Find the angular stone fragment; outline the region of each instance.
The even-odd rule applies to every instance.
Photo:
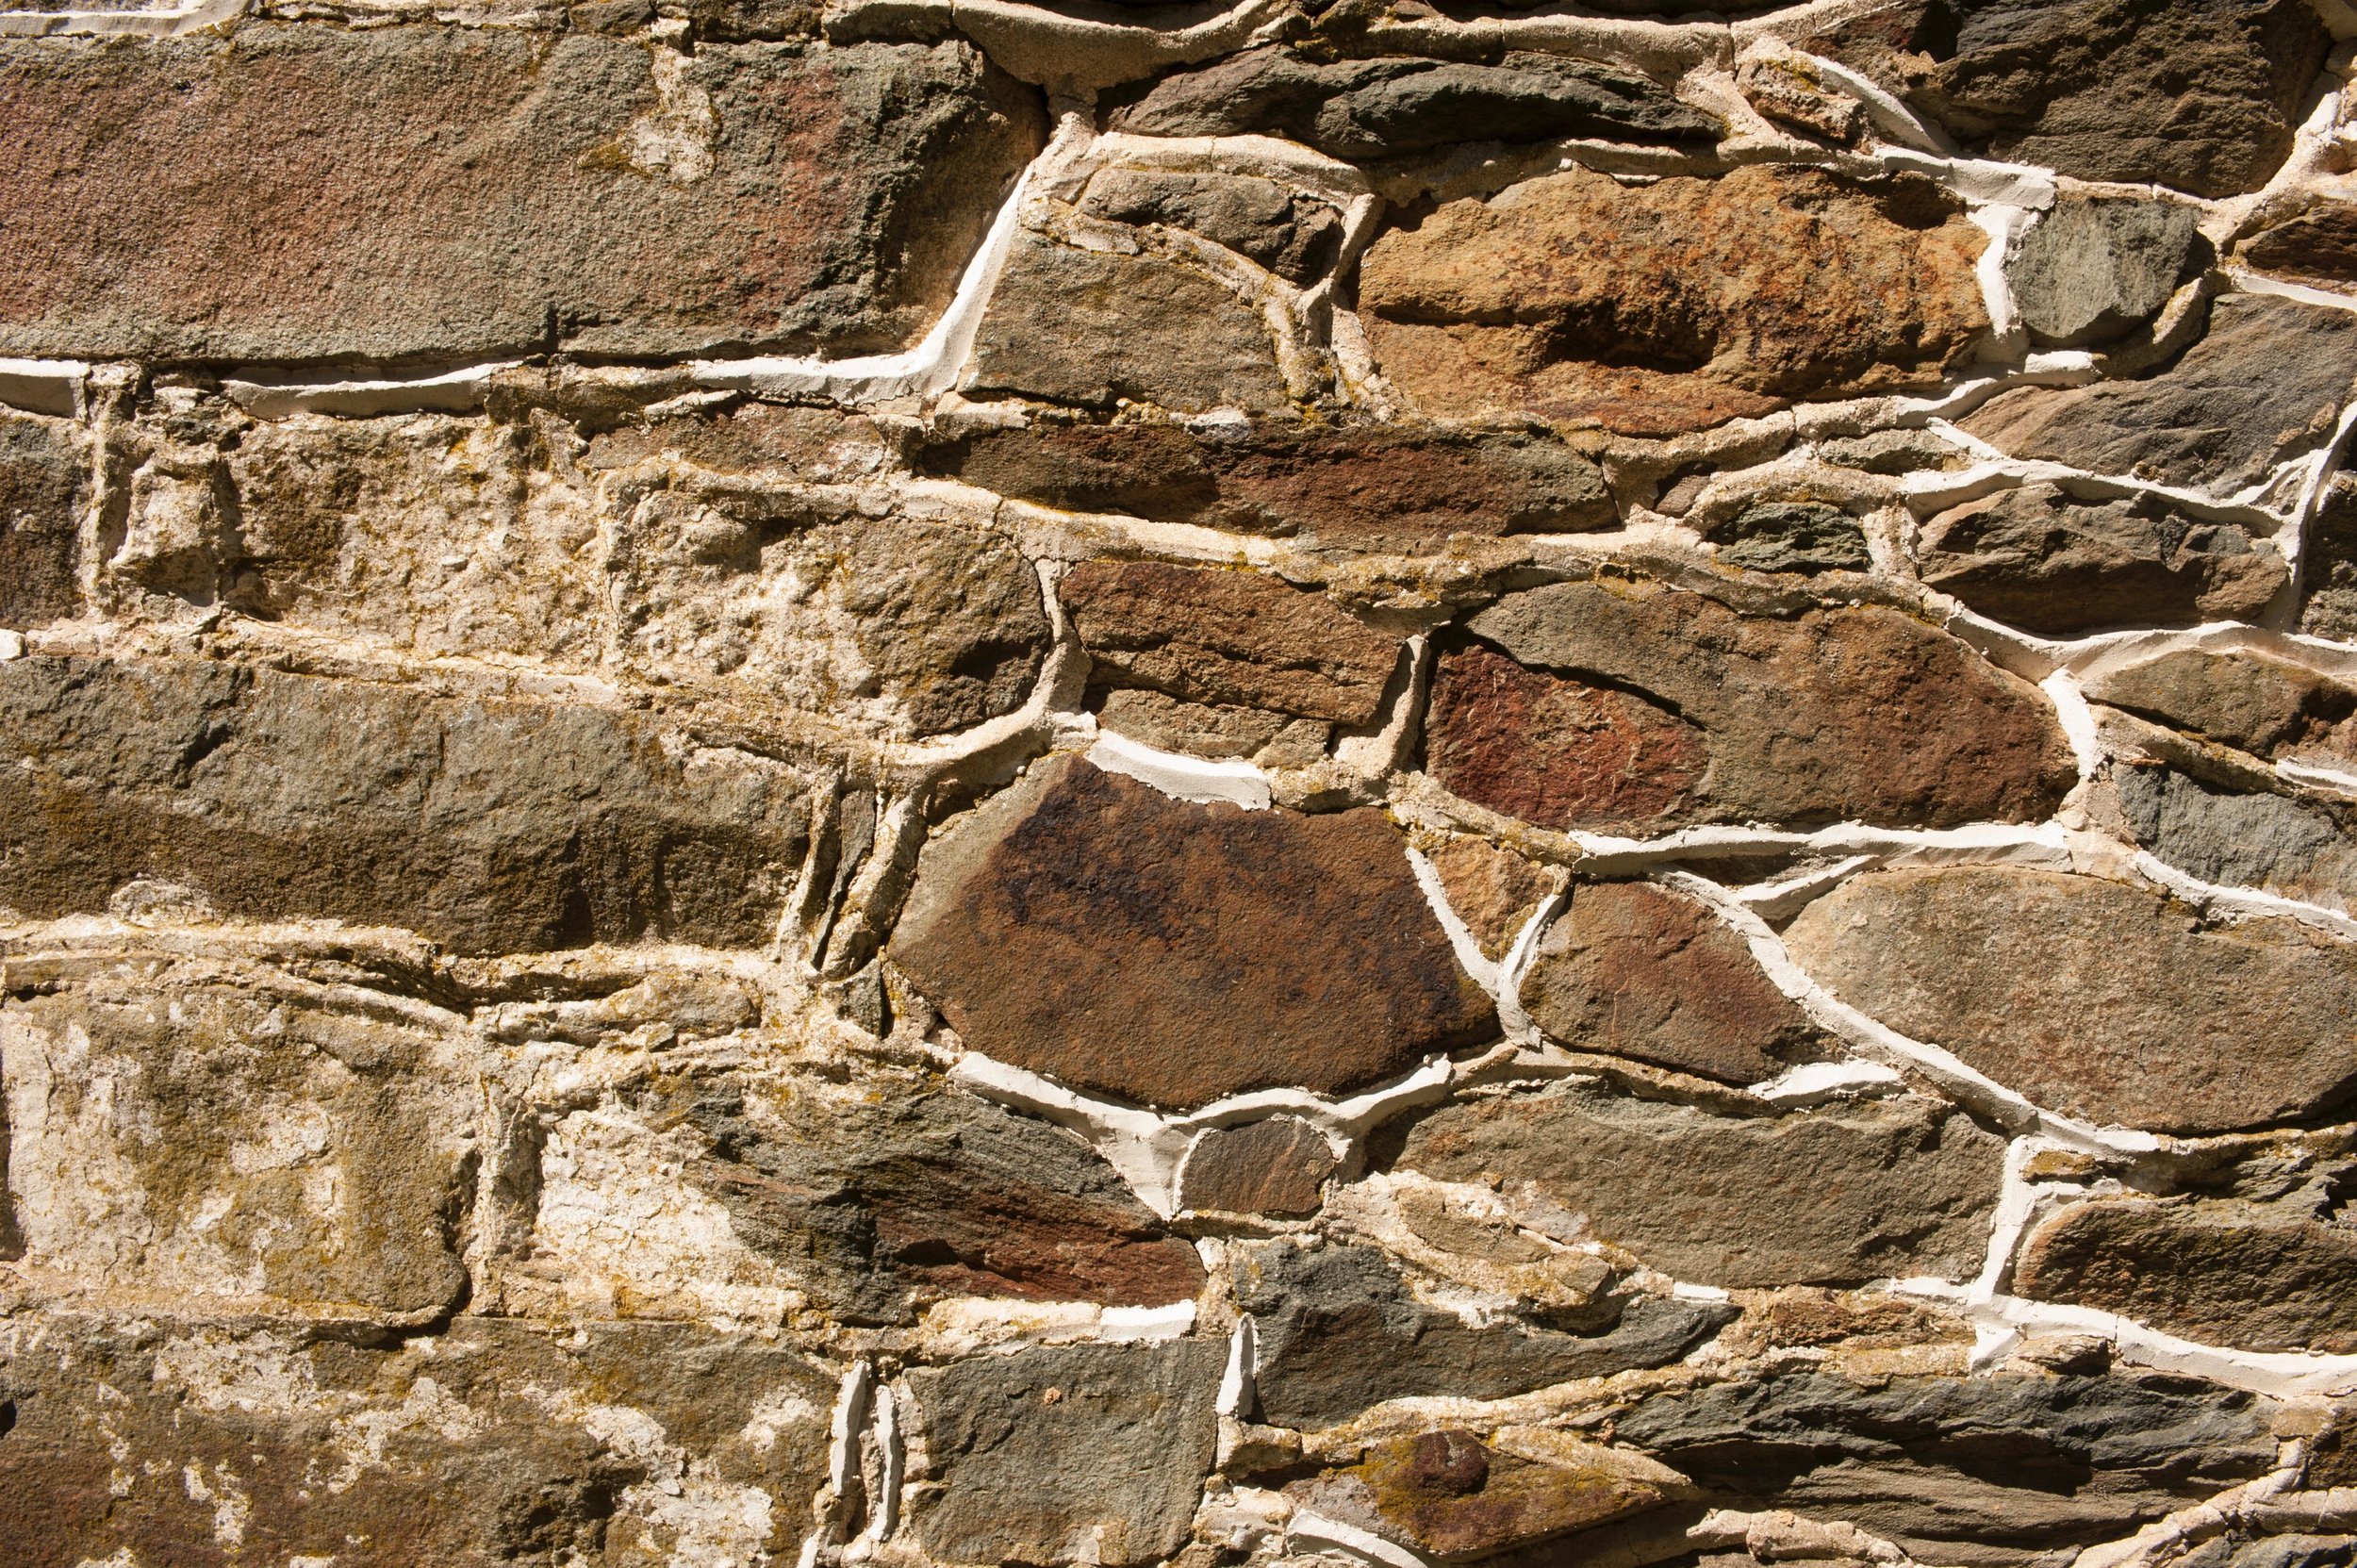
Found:
[[[1587,169],[1537,178],[1485,200],[1460,199],[1376,240],[1360,264],[1360,304],[1383,373],[1424,412],[1443,418],[1522,411],[1636,435],[1669,435],[1772,411],[1795,400],[1931,387],[1964,357],[1987,324],[1972,267],[1985,241],[1954,199],[1916,176],[1863,184],[1826,173],[1745,167],[1716,179],[1675,175],[1631,188]]]
[[[90,482],[90,463],[61,423],[29,417],[0,415],[0,628],[23,629],[75,614],[79,604],[79,527]]]
[[[1282,1240],[1235,1250],[1234,1279],[1239,1308],[1254,1316],[1257,1328],[1256,1393],[1261,1420],[1303,1430],[1336,1424],[1382,1400],[1440,1395],[1495,1400],[1556,1383],[1673,1362],[1737,1314],[1722,1304],[1636,1296],[1622,1303],[1598,1332],[1584,1334],[1503,1324],[1482,1329],[1417,1299],[1381,1249],[1332,1244],[1310,1248]]]
[[[978,396],[1006,394],[1099,408],[1132,400],[1188,414],[1227,406],[1264,415],[1291,405],[1267,325],[1254,308],[1208,274],[1160,257],[1080,250],[1027,234],[1017,239],[980,328],[962,389]]]
[[[445,1333],[397,1339],[199,1322],[124,1324],[91,1316],[25,1315],[0,1386],[12,1423],[0,1450],[0,1497],[14,1562],[61,1568],[84,1561],[189,1563],[324,1561],[359,1568],[569,1560],[664,1561],[684,1550],[751,1561],[793,1551],[825,1469],[834,1376],[783,1345],[687,1324],[567,1323],[561,1332],[502,1318],[457,1318]]]
[[[2213,884],[2254,887],[2341,910],[2357,907],[2357,837],[2349,831],[2352,812],[2266,793],[2237,793],[2214,788],[2167,767],[2116,767],[2113,784],[2133,839],[2167,864]]]
[[[644,714],[586,706],[432,695],[414,688],[251,670],[213,662],[27,657],[0,665],[0,901],[39,916],[104,909],[115,888],[138,876],[159,876],[196,886],[223,913],[270,920],[305,916],[405,927],[462,950],[516,951],[654,936],[718,945],[766,943],[773,934],[777,900],[806,854],[808,783],[787,767],[743,753],[674,747],[675,732]]]
[[[1224,1340],[1130,1345],[1089,1345],[1030,1349],[1013,1356],[984,1356],[909,1373],[934,1486],[914,1488],[908,1505],[915,1537],[935,1560],[971,1563],[1147,1563],[1171,1557],[1186,1541],[1203,1482],[1211,1470],[1216,1438],[1214,1406],[1228,1350]]]
[[[2006,253],[2003,274],[2024,325],[2040,346],[2076,346],[2118,336],[2160,311],[2197,257],[2199,210],[2184,203],[2065,195]]]
[[[1376,717],[1384,687],[1398,665],[1400,639],[1358,620],[1323,595],[1249,572],[1136,561],[1086,563],[1065,575],[1060,592],[1099,684],[1149,688],[1194,701],[1250,706],[1349,724],[1364,724]]]
[[[1558,887],[1562,875],[1476,837],[1458,837],[1426,852],[1441,882],[1451,909],[1471,932],[1485,955],[1495,961],[1504,957],[1544,899]]]
[[[0,354],[249,360],[422,357],[477,359],[562,346],[594,354],[670,355],[751,344],[851,351],[892,347],[919,336],[943,306],[1008,182],[1041,143],[1038,102],[962,43],[799,48],[705,45],[667,73],[639,42],[576,31],[552,40],[514,29],[245,25],[231,39],[206,34],[95,47],[79,40],[10,40],[0,53],[0,98],[13,157],[0,182],[13,239],[0,268]]]
[[[2300,281],[2327,288],[2345,288],[2357,281],[2357,203],[2327,202],[2265,229],[2242,242],[2235,255],[2244,264]]]
[[[1432,701],[1430,764],[1439,781],[1476,802],[1548,826],[1652,833],[1681,822],[1757,819],[1798,825],[1850,817],[1879,824],[1949,826],[1980,819],[2036,820],[2051,813],[2076,775],[2052,713],[2034,690],[1948,636],[1895,610],[1871,605],[1810,610],[1788,619],[1743,614],[1698,593],[1640,582],[1558,584],[1509,596],[1470,619],[1469,628],[1511,658],[1476,647],[1442,658]]]
[[[2339,1102],[2357,1077],[2357,945],[2337,943],[2289,919],[2257,919],[2206,929],[2169,898],[2094,877],[2002,867],[1877,871],[1854,878],[1804,910],[1785,934],[1791,954],[1832,992],[1904,1034],[1937,1045],[2036,1103],[2092,1120],[2169,1132],[2213,1132],[2310,1114]]]
[[[917,459],[922,470],[949,473],[1003,494],[1077,510],[1115,512],[1250,533],[1295,536],[1311,545],[1401,551],[1437,550],[1454,536],[1579,531],[1610,524],[1617,517],[1597,465],[1558,439],[1534,432],[1424,425],[1303,429],[1264,423],[1246,434],[1211,441],[1167,424],[1043,425],[979,431],[931,446]]]
[[[1923,525],[1918,555],[1922,580],[1992,618],[2047,635],[2070,635],[2114,626],[2255,619],[2289,577],[2286,565],[2271,541],[2256,540],[2242,527],[2193,518],[2150,497],[2094,502],[2078,499],[2055,485],[2036,484],[2012,489],[1939,513]]]
[[[1586,1216],[1594,1235],[1682,1279],[1725,1287],[1856,1283],[1883,1276],[1969,1276],[1979,1268],[2001,1178],[2004,1144],[1944,1103],[1904,1097],[1755,1115],[1634,1098],[1595,1084],[1571,1083],[1540,1092],[1462,1101],[1423,1117],[1405,1133],[1391,1164],[1443,1180],[1474,1180],[1489,1172]]]
[[[1710,143],[1720,135],[1720,121],[1680,102],[1650,78],[1612,66],[1549,54],[1508,51],[1495,64],[1406,58],[1346,60],[1320,64],[1277,47],[1263,47],[1167,77],[1113,117],[1112,129],[1163,137],[1274,134],[1302,141],[1337,157],[1357,160],[1401,156],[1460,141],[1533,141],[1579,136],[1622,140]]]
[[[2357,475],[2341,474],[2328,486],[2310,522],[2303,576],[2307,592],[2299,628],[2307,635],[2357,642]]]
[[[1490,1002],[1458,966],[1442,931],[1409,873],[1400,835],[1371,808],[1317,817],[1182,801],[1069,757],[1047,763],[928,848],[890,953],[972,1048],[1085,1089],[1162,1106],[1189,1107],[1250,1089],[1294,1085],[1328,1095],[1394,1075],[1430,1053],[1474,1043],[1495,1030]]]
[[[1754,571],[1811,573],[1832,569],[1866,569],[1871,561],[1862,527],[1855,518],[1838,508],[1816,503],[1770,502],[1754,504],[1707,535],[1718,546],[1718,558]]]
[[[2015,1290],[2023,1296],[2099,1308],[2190,1339],[2249,1350],[2341,1353],[2357,1350],[2357,1230],[2250,1204],[2123,1199],[2076,1204],[2047,1219],[2031,1233],[2016,1268]]]
[[[1192,1246],[1169,1234],[1105,1162],[1073,1134],[973,1098],[871,1072],[839,1089],[814,1076],[774,1092],[725,1081],[684,1084],[652,1103],[698,1135],[705,1153],[689,1166],[688,1179],[725,1204],[739,1240],[792,1274],[832,1314],[854,1323],[906,1324],[937,1299],[960,1296],[1154,1307],[1193,1299],[1204,1276]]]
[[[1113,168],[1098,173],[1090,181],[1080,208],[1090,215],[1135,224],[1158,223],[1187,229],[1235,251],[1291,282],[1305,286],[1326,272],[1338,254],[1343,227],[1340,212],[1331,205],[1259,176]]]
[[[1231,1129],[1216,1128],[1200,1134],[1190,1148],[1180,1173],[1181,1205],[1187,1209],[1296,1216],[1316,1212],[1323,1183],[1340,1164],[1325,1136],[1298,1117],[1274,1116]]]
[[[1775,988],[1740,937],[1692,899],[1646,883],[1582,884],[1574,890],[1569,908],[1548,929],[1522,987],[1522,1001],[1533,1018],[1551,1037],[1574,1048],[1615,1054],[1732,1083],[1751,1083],[1771,1078],[1818,1052],[1813,1028],[1796,1004]]]
[[[1444,1428],[1376,1444],[1358,1463],[1286,1488],[1287,1494],[1322,1516],[1364,1528],[1428,1558],[1456,1562],[1548,1540],[1656,1508],[1686,1492],[1683,1476],[1641,1456],[1537,1428],[1499,1432],[1491,1443],[1463,1428]]]
[[[1615,1418],[1615,1441],[1649,1450],[1707,1489],[1709,1504],[1746,1510],[1787,1508],[1809,1517],[1843,1520],[1905,1547],[1918,1561],[1967,1563],[2019,1562],[2032,1553],[2103,1542],[2274,1466],[2276,1447],[2266,1406],[2247,1393],[2174,1377],[1895,1377],[1868,1387],[1827,1374],[1802,1372],[1655,1395]]]
[[[24,1253],[34,1266],[86,1281],[342,1315],[419,1318],[453,1305],[467,1287],[454,1235],[472,1196],[467,1159],[476,1107],[473,1070],[456,1059],[456,1041],[365,1009],[309,997],[284,974],[134,948],[88,955],[9,960],[0,1017],[0,1062],[8,1098],[8,1173]]]
[[[2052,459],[2083,470],[2196,489],[2224,499],[2264,481],[2278,465],[2311,452],[2330,437],[2357,376],[2357,316],[2275,296],[2234,294],[2212,305],[2208,333],[2166,369],[2144,377],[2069,388],[2023,388],[2005,393],[1959,422],[1964,429],[2017,457]]]
[[[2349,736],[2349,721],[2357,716],[2357,688],[2286,661],[2250,651],[2214,652],[2185,648],[2096,676],[2084,685],[2087,697],[2269,760],[2288,754],[2357,751]]]

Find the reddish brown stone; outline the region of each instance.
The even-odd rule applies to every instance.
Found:
[[[1896,610],[1868,604],[1811,610],[1788,618],[1742,613],[1704,595],[1643,581],[1629,584],[1563,583],[1510,596],[1472,619],[1469,628],[1521,665],[1482,649],[1444,660],[1434,698],[1430,748],[1436,777],[1472,801],[1544,825],[1652,833],[1689,821],[1764,820],[1801,825],[1851,817],[1881,825],[1951,826],[1981,819],[2036,820],[2052,812],[2076,778],[2069,749],[2042,695],[1952,637]]]
[[[969,46],[859,44],[815,52],[773,45],[701,45],[664,103],[644,45],[592,34],[420,26],[353,30],[323,25],[245,25],[233,35],[140,41],[8,40],[0,56],[0,209],[9,213],[9,244],[0,251],[0,354],[252,360],[485,355],[564,347],[612,354],[668,355],[755,343],[846,350],[889,348],[919,336],[946,301],[1010,178],[1037,147],[1044,124],[1034,96],[987,67]]]
[[[1668,434],[1767,412],[1798,399],[1930,387],[1965,356],[1987,324],[1972,266],[1986,240],[1964,218],[1962,206],[1920,177],[1860,183],[1823,173],[1747,167],[1719,178],[1674,176],[1631,188],[1587,169],[1543,177],[1486,199],[1451,202],[1417,224],[1384,235],[1362,261],[1360,300],[1383,372],[1425,412],[1442,417],[1528,411],[1633,434]]]
[[[1314,1128],[1295,1117],[1273,1116],[1239,1127],[1211,1129],[1199,1136],[1189,1151],[1181,1174],[1181,1200],[1183,1208],[1291,1216],[1313,1213],[1320,1205],[1322,1184],[1339,1164],[1327,1141]]]
[[[1428,1053],[1477,1042],[1495,1029],[1490,1002],[1458,967],[1444,934],[1408,869],[1402,837],[1373,809],[1317,816],[1179,801],[1068,757],[1046,764],[928,848],[891,954],[973,1049],[1093,1091],[1159,1105],[1188,1107],[1247,1090],[1291,1085],[1330,1095],[1402,1072]]]
[[[1550,927],[1521,991],[1525,1007],[1550,1036],[1575,1048],[1616,1054],[1730,1082],[1749,1083],[1773,1077],[1811,1051],[1814,1032],[1798,1006],[1774,987],[1743,941],[1694,900],[1646,883],[1585,884],[1574,891],[1568,911]]]
[[[1085,563],[1064,577],[1061,593],[1100,684],[1151,689],[1194,701],[1249,706],[1352,724],[1363,724],[1376,716],[1383,688],[1397,666],[1400,638],[1360,622],[1322,594],[1297,589],[1257,573],[1139,561]]]
[[[2328,202],[2266,229],[2244,241],[2238,251],[2239,259],[2248,265],[2327,288],[2357,284],[2357,204]]]

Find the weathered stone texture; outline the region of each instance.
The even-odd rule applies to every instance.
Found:
[[[79,602],[80,523],[91,483],[91,460],[60,422],[25,417],[0,416],[0,627],[21,629],[76,613]]]
[[[2357,744],[2349,720],[2357,718],[2357,685],[2338,681],[2287,661],[2253,652],[2217,652],[2183,649],[2104,673],[2085,684],[2087,697],[2270,760],[2286,755],[2352,753]]]
[[[1864,530],[1855,518],[1837,508],[1818,503],[1772,502],[1753,504],[1710,533],[1722,561],[1757,571],[1811,573],[1835,569],[1864,569],[1871,563]]]
[[[2188,205],[2152,201],[2065,197],[2036,223],[2006,256],[2003,274],[2022,321],[2036,341],[2048,346],[2074,346],[2116,337],[2160,311],[2197,255],[2207,246],[2197,238],[2198,210]]]
[[[2329,202],[2264,228],[2242,242],[2236,250],[2237,258],[2247,264],[2299,281],[2329,288],[2345,288],[2357,281],[2357,204]]]
[[[1343,228],[1341,213],[1331,205],[1291,190],[1275,180],[1252,176],[1178,173],[1115,168],[1092,177],[1080,208],[1088,214],[1134,224],[1158,223],[1192,231],[1242,255],[1294,283],[1308,284],[1326,272],[1338,256]]]
[[[1903,1033],[1938,1046],[2036,1103],[2091,1120],[2174,1132],[2215,1131],[2307,1114],[2339,1103],[2357,1076],[2357,949],[2282,918],[2206,926],[2167,897],[2098,878],[2024,869],[1987,867],[1879,871],[1854,879],[1803,911],[1785,935],[1794,956],[1838,996]]]
[[[2212,787],[2185,774],[2162,767],[2131,767],[2115,770],[2113,782],[2131,836],[2167,864],[2210,883],[2260,888],[2332,908],[2348,909],[2357,902],[2357,838],[2349,832],[2349,812],[2320,802],[2303,802],[2270,793],[2242,793]]]
[[[667,84],[641,46],[579,32],[550,41],[519,31],[249,25],[234,35],[99,46],[77,41],[9,41],[0,61],[12,157],[0,170],[0,206],[11,211],[0,348],[9,353],[272,361],[346,357],[483,357],[565,346],[588,353],[674,354],[743,344],[884,348],[919,336],[942,305],[1002,190],[1044,134],[1038,102],[962,45],[859,45],[823,53],[763,44],[700,48]]]
[[[1444,417],[1524,410],[1634,434],[1669,434],[1772,410],[1797,399],[1934,386],[1987,324],[1972,272],[1984,239],[1947,194],[1913,176],[1862,186],[1827,174],[1747,168],[1713,180],[1678,176],[1631,188],[1587,170],[1538,178],[1486,201],[1459,200],[1376,241],[1361,265],[1360,302],[1385,374],[1425,412]],[[1785,265],[1796,254],[1816,257],[1805,280]]]
[[[1762,819],[1796,825],[1841,819],[1945,826],[1976,819],[2038,819],[2052,810],[2072,777],[2063,735],[2040,696],[1953,639],[1899,612],[1872,605],[1812,610],[1787,619],[1745,614],[1698,593],[1640,582],[1562,584],[1510,596],[1465,623],[1508,658],[1478,645],[1442,658],[1432,703],[1431,767],[1441,782],[1477,803],[1547,826],[1646,833],[1690,821]]]
[[[1406,1070],[1426,1053],[1475,1043],[1495,1029],[1490,1002],[1461,971],[1407,866],[1404,839],[1372,809],[1322,816],[1181,802],[1074,758],[1047,764],[929,848],[890,952],[973,1048],[1080,1087],[1145,1103],[1186,1107],[1248,1089],[1295,1084],[1332,1094]]]
[[[1885,1275],[1970,1276],[1979,1267],[2001,1174],[2004,1143],[1943,1103],[1907,1098],[1779,1112],[1762,1103],[1753,1114],[1642,1098],[1576,1081],[1556,1089],[1465,1100],[1421,1118],[1399,1138],[1392,1166],[1456,1181],[1494,1174],[1514,1187],[1526,1183],[1585,1220],[1594,1235],[1684,1280],[1727,1288],[1793,1283],[1856,1283]]]
[[[806,783],[790,769],[737,752],[674,748],[675,733],[642,714],[574,705],[434,696],[416,688],[343,683],[202,662],[29,657],[1,665],[0,900],[39,916],[104,909],[119,885],[145,875],[193,884],[225,914],[270,918],[304,915],[409,928],[462,949],[514,950],[658,936],[726,944],[763,941],[807,840]]]
[[[1273,1116],[1234,1128],[1214,1128],[1199,1135],[1189,1150],[1181,1173],[1181,1202],[1187,1209],[1295,1216],[1312,1213],[1319,1208],[1321,1185],[1340,1165],[1326,1136],[1296,1117]]]

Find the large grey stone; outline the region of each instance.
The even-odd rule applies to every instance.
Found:
[[[1684,1280],[1724,1287],[1857,1283],[1883,1276],[1970,1276],[1979,1268],[2002,1175],[2004,1144],[1947,1104],[1908,1097],[1779,1112],[1762,1102],[1755,1114],[1639,1098],[1595,1083],[1571,1082],[1547,1089],[1462,1100],[1427,1114],[1397,1137],[1390,1166],[1456,1181],[1500,1177],[1511,1187],[1526,1181],[1556,1204],[1585,1216],[1594,1235]]]
[[[2200,210],[2184,203],[2064,195],[2006,254],[2003,272],[2021,318],[2036,341],[2044,346],[2075,346],[2117,336],[2158,312],[2195,260]]]
[[[2114,786],[2133,837],[2165,862],[2205,882],[2233,886],[2249,886],[2348,911],[2357,903],[2357,838],[2350,835],[2340,813],[2321,803],[2303,803],[2271,793],[2244,793],[2213,788],[2184,773],[2163,767],[2124,767],[2114,769]]]
[[[1785,933],[1790,953],[1836,995],[1903,1033],[1948,1048],[1971,1066],[2043,1106],[2096,1121],[2174,1132],[2211,1132],[2312,1114],[2342,1101],[2357,1076],[2357,945],[2340,943],[2287,918],[2206,926],[2168,897],[2095,877],[2000,867],[1875,871],[1854,879],[1805,909]]]
[[[1124,1565],[1166,1560],[1185,1543],[1215,1448],[1215,1400],[1228,1352],[1224,1339],[1132,1345],[1083,1345],[980,1357],[909,1373],[933,1486],[913,1488],[909,1507],[912,1527],[928,1554],[946,1562]]]

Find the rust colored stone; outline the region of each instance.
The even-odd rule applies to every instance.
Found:
[[[1717,178],[1676,176],[1632,188],[1586,169],[1539,178],[1485,200],[1462,199],[1377,240],[1362,261],[1360,298],[1376,356],[1389,379],[1427,414],[1449,418],[1509,410],[1596,424],[1626,434],[1670,435],[1776,409],[1797,399],[1926,388],[1964,357],[1987,324],[1972,267],[1985,242],[1954,200],[1919,177],[1860,183],[1823,173],[1749,167]]]
[[[1140,561],[1086,563],[1065,576],[1062,595],[1100,684],[1150,689],[1193,701],[1248,706],[1350,724],[1363,724],[1376,717],[1383,688],[1398,665],[1399,637],[1363,624],[1322,594],[1295,588],[1256,573]]]
[[[1239,1127],[1211,1129],[1199,1136],[1189,1151],[1180,1175],[1183,1208],[1294,1216],[1314,1213],[1320,1205],[1322,1183],[1339,1165],[1331,1147],[1320,1132],[1296,1117],[1274,1116]]]
[[[1251,1089],[1292,1086],[1332,1094],[1400,1073],[1428,1053],[1475,1043],[1495,1029],[1490,1002],[1458,966],[1442,931],[1409,874],[1401,836],[1374,809],[1318,816],[1180,801],[1069,757],[1045,764],[928,849],[890,953],[973,1049],[1085,1089],[1144,1103],[1184,1108]]]

